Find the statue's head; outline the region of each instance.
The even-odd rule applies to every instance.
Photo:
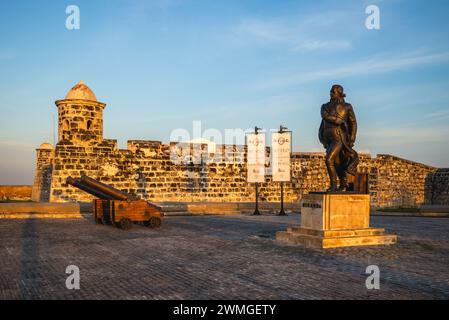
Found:
[[[333,85],[330,91],[330,95],[331,101],[336,100],[342,100],[346,97],[343,87],[340,85]]]

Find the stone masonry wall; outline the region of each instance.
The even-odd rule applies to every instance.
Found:
[[[444,169],[439,169],[428,175],[426,181],[425,204],[436,205],[449,205],[449,167]]]
[[[438,169],[426,165],[403,159],[390,155],[378,155],[376,162],[378,172],[377,189],[377,198],[379,206],[386,207],[415,207],[425,203],[426,178]]]
[[[76,177],[85,174],[126,192],[135,193],[147,200],[158,201],[249,201],[254,198],[252,188],[246,184],[246,168],[242,161],[225,161],[225,157],[231,158],[244,157],[244,152],[238,148],[233,148],[223,157],[214,156],[214,162],[209,164],[204,152],[200,153],[204,160],[198,164],[191,164],[175,163],[170,160],[170,154],[175,152],[175,145],[165,145],[155,141],[128,141],[128,150],[117,150],[116,140],[105,140],[101,143],[91,147],[82,147],[64,143],[58,144],[55,155],[51,197],[50,201],[68,201],[73,200],[82,201],[91,200],[91,196],[65,183],[65,179],[69,176]],[[266,197],[263,190],[265,186],[261,184],[261,197]]]
[[[320,153],[293,153],[292,158],[292,177],[293,189],[298,191],[298,199],[311,192],[319,192],[328,189],[330,181],[327,172],[325,164],[325,152]],[[358,171],[361,173],[368,173],[370,186],[371,202],[373,206],[378,206],[377,195],[377,166],[376,159],[372,159],[370,154],[359,154],[360,160]]]
[[[138,194],[141,198],[157,202],[169,201],[184,202],[206,201],[217,202],[247,202],[254,201],[255,192],[254,185],[246,183],[246,150],[244,146],[217,146],[217,154],[207,154],[205,145],[199,146],[192,163],[174,163],[169,156],[179,154],[178,144],[163,144],[157,141],[128,141],[128,149],[118,151],[116,140],[103,140],[100,144],[89,146],[76,146],[68,142],[61,142],[56,146],[53,166],[50,201],[60,202],[69,201],[90,201],[92,196],[65,183],[67,176],[78,177],[85,174],[126,192]],[[369,173],[371,201],[373,207],[413,207],[425,203],[426,178],[437,169],[389,155],[380,155],[375,159],[367,154],[360,154],[359,172]],[[324,162],[325,153],[292,153],[292,182],[284,184],[285,202],[294,202],[299,200],[306,194],[313,191],[322,191],[328,188],[329,181]],[[266,183],[259,184],[260,201],[276,202],[280,200],[280,184],[272,181],[269,169],[269,149],[267,149],[267,174]]]

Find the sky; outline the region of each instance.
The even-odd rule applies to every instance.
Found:
[[[168,141],[173,130],[180,128],[192,131],[194,121],[201,121],[202,131],[212,128],[220,130],[259,126],[268,130],[284,125],[293,131],[294,152],[324,151],[317,138],[321,105],[329,100],[329,89],[335,82],[344,86],[348,101],[353,105],[359,125],[355,150],[377,154],[389,154],[438,167],[449,167],[449,36],[449,1],[390,0],[308,1],[228,0],[224,1],[176,0],[112,0],[30,1],[18,0],[1,3],[0,16],[0,184],[32,184],[35,165],[35,149],[43,142],[53,143],[53,123],[58,111],[53,101],[63,98],[79,80],[83,80],[95,93],[98,100],[107,104],[104,114],[104,137],[118,140],[120,148],[126,148],[126,140],[136,139]],[[70,5],[77,5],[80,11],[80,29],[70,30],[66,28],[66,8]],[[368,29],[365,24],[369,4],[379,7],[380,29]]]

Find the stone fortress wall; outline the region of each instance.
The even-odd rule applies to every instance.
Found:
[[[90,201],[93,197],[77,188],[67,185],[65,181],[68,176],[76,177],[85,174],[126,192],[137,194],[144,199],[156,202],[172,201],[177,202],[253,202],[255,195],[254,185],[246,183],[246,146],[217,145],[215,154],[208,153],[206,144],[189,145],[176,143],[164,144],[158,141],[148,141],[134,140],[128,141],[127,149],[118,149],[116,140],[103,139],[103,111],[105,104],[98,102],[94,94],[84,83],[80,82],[67,95],[65,99],[56,101],[59,113],[59,141],[54,149],[50,144],[43,144],[37,151],[37,162],[33,194],[33,200],[38,201],[63,202],[70,201]],[[449,204],[447,189],[449,173],[442,174],[439,169],[389,155],[379,155],[375,158],[362,153],[359,171],[369,174],[371,200],[374,207],[412,207],[428,203],[433,199]],[[326,171],[323,153],[292,153],[292,181],[284,184],[285,202],[297,202],[308,192],[327,190],[329,182]],[[260,201],[276,202],[280,200],[280,184],[272,181],[269,169],[269,148],[267,148],[267,173],[266,182],[259,185]],[[173,155],[183,156],[179,151],[187,148],[195,149],[192,161],[175,162],[171,160]],[[446,196],[439,195],[446,187]],[[431,188],[433,197],[428,196]],[[439,178],[444,176],[445,182]]]

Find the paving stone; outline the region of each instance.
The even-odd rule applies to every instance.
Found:
[[[0,220],[0,299],[449,299],[449,219],[406,217],[372,217],[371,226],[383,228],[398,235],[398,243],[392,246],[358,247],[319,250],[281,244],[275,241],[275,233],[299,222],[300,216],[294,213],[288,217],[239,215],[227,216],[177,216],[165,218],[163,227],[155,231],[136,224],[130,232],[95,224],[90,219],[56,219]],[[81,290],[68,290],[65,286],[67,265],[78,265],[81,275]],[[373,264],[380,267],[380,290],[368,290],[365,285],[367,266]]]

